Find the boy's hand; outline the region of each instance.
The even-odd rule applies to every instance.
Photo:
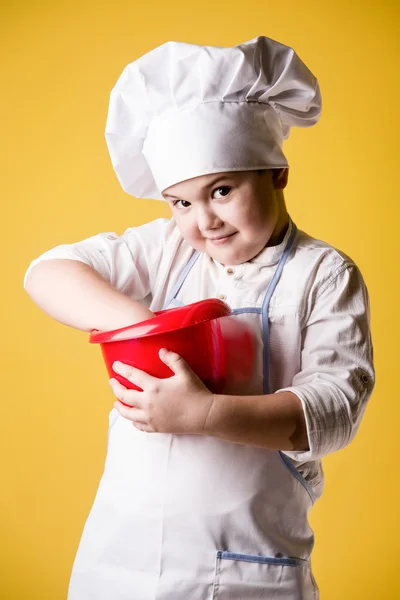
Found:
[[[149,432],[184,434],[203,434],[205,430],[205,424],[213,403],[213,394],[202,382],[183,359],[177,354],[162,348],[159,353],[160,359],[174,372],[174,376],[164,379],[156,378],[143,371],[119,362],[113,364],[114,371],[141,388],[143,392],[127,388],[114,379],[110,379],[110,384],[116,397],[124,403],[129,404],[132,408],[127,407],[117,401],[114,405],[120,414],[127,419],[131,420],[134,426],[142,431]]]

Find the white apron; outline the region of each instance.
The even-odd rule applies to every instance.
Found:
[[[105,468],[93,506],[86,523],[71,575],[68,600],[316,600],[320,597],[311,570],[310,559],[314,538],[306,517],[315,499],[312,489],[284,454],[252,446],[233,443],[208,436],[140,432],[114,409],[110,413],[109,441]],[[289,254],[296,232],[294,225],[287,245],[266,293],[262,306],[235,310],[233,318],[244,319],[260,339],[261,373],[256,373],[250,393],[260,394],[269,392],[269,372],[268,315],[269,303]],[[178,294],[199,254],[195,252],[181,275],[180,279],[165,307],[180,305]]]

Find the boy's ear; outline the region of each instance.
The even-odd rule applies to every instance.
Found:
[[[284,189],[287,185],[288,179],[289,168],[283,168],[281,169],[274,169],[273,172],[273,183],[276,190]]]

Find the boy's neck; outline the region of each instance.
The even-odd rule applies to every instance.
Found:
[[[275,228],[266,246],[268,247],[277,245],[281,244],[287,232],[289,225],[289,216],[284,205],[281,211]]]

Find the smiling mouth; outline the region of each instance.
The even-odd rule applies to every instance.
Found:
[[[235,232],[226,236],[222,236],[217,238],[207,238],[207,240],[214,244],[222,244],[227,242],[230,238],[234,236],[237,232]]]

